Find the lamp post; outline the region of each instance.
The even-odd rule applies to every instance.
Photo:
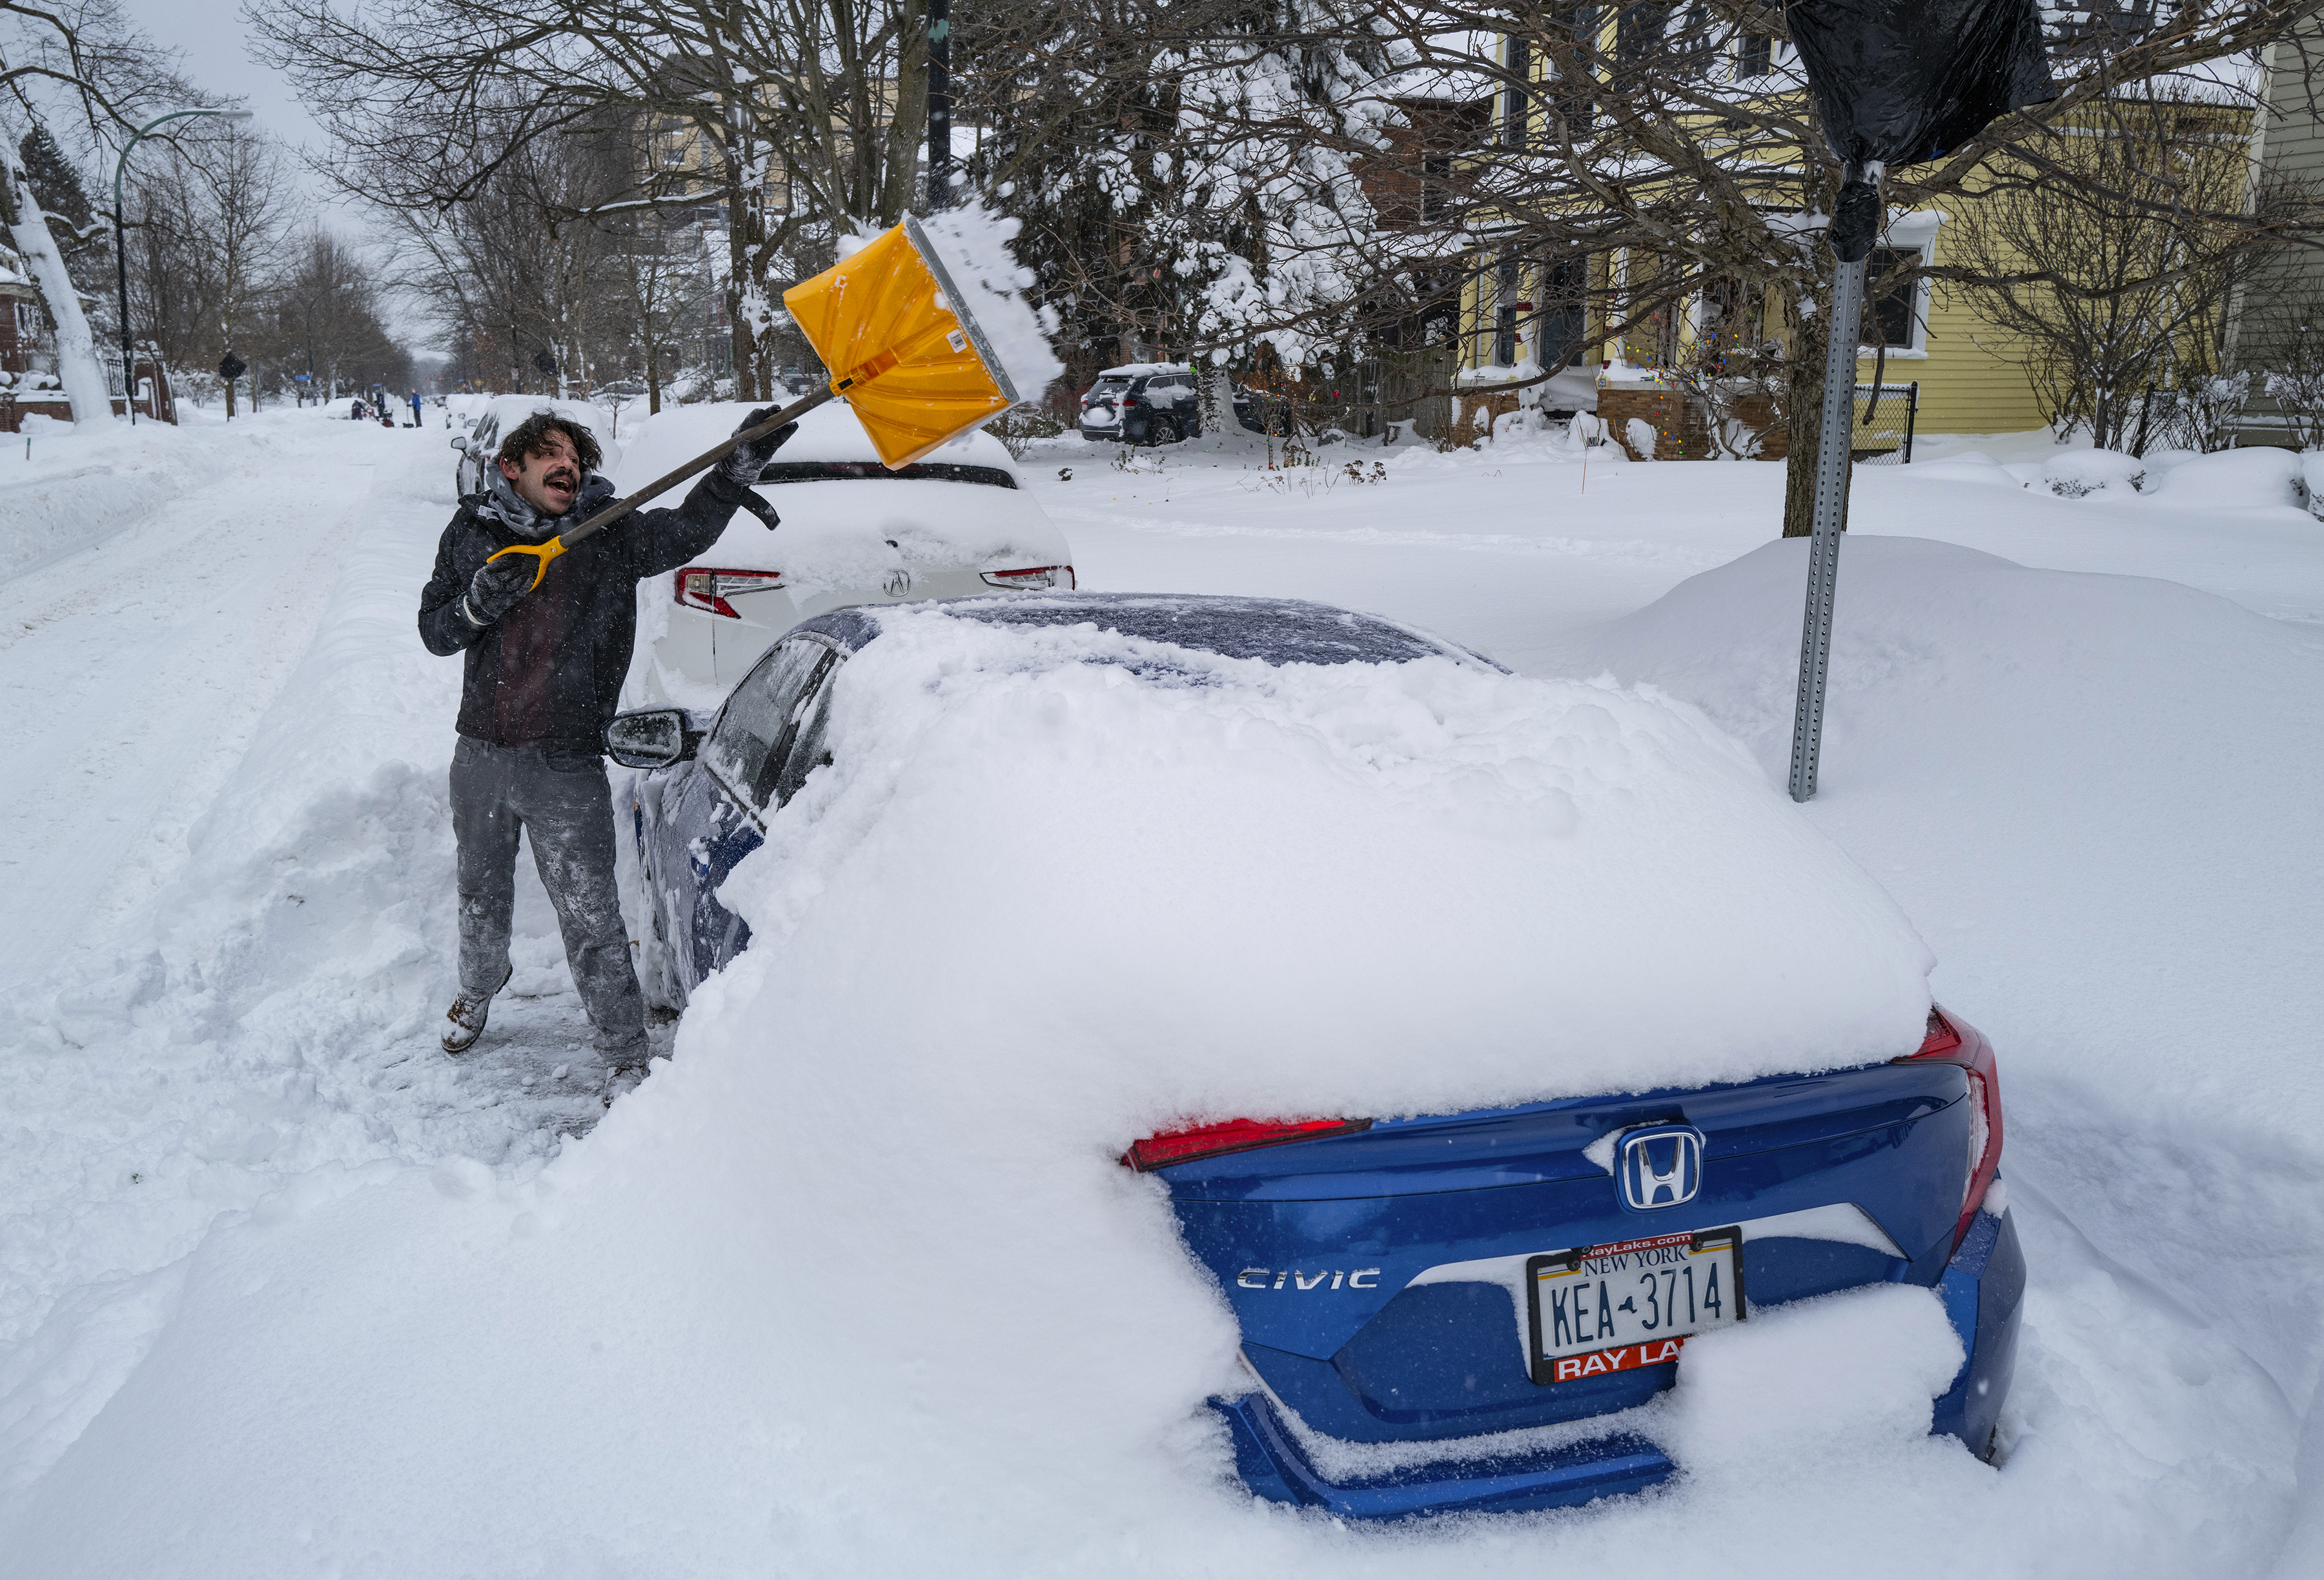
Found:
[[[113,216],[115,235],[124,401],[132,427],[136,418],[133,347],[126,286],[125,238],[123,216],[123,183],[127,158],[136,143],[161,125],[177,119],[213,115],[233,121],[246,121],[254,117],[252,111],[193,108],[165,113],[138,129],[124,146],[118,157],[113,186]]]

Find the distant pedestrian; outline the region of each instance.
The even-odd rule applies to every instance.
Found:
[[[419,391],[414,389],[410,397],[410,401],[413,413],[413,427],[418,427],[424,426],[423,419],[422,399]]]

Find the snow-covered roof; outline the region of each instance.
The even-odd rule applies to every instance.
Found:
[[[1097,377],[1130,377],[1185,372],[1190,371],[1188,364],[1182,363],[1167,363],[1151,362],[1125,364],[1102,369]]]

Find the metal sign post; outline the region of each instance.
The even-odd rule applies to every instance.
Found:
[[[1812,546],[1789,779],[1790,798],[1803,803],[1814,797],[1832,632],[1838,559],[1845,523],[1853,430],[1855,373],[1868,260],[1837,262],[1828,339],[1821,423],[1816,465]]]

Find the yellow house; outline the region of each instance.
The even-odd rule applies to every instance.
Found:
[[[1618,344],[1606,339],[1609,306],[1637,299],[1650,281],[1629,279],[1630,260],[1620,253],[1593,255],[1586,267],[1545,268],[1495,237],[1491,216],[1481,216],[1469,227],[1476,244],[1465,254],[1459,333],[1462,384],[1481,390],[1546,370],[1571,370],[1552,381],[1543,405],[1572,406],[1585,388],[1649,390],[1663,387],[1666,371],[1712,334],[1731,344],[1789,343],[1780,301],[1715,300],[1698,290],[1676,311],[1633,326]],[[1908,400],[1914,435],[2007,433],[2041,427],[2045,420],[2021,340],[1983,317],[1964,290],[1921,276],[1868,302],[1867,336],[1886,342],[1864,346],[1858,362],[1858,386],[1871,386],[1877,372],[1883,390],[1875,437],[1859,428],[1857,448],[1861,457],[1899,448]],[[1947,263],[1949,213],[1894,209],[1870,266],[1874,280],[1902,261],[1934,267]],[[1545,87],[1521,99],[1505,89],[1494,107],[1498,147],[1471,153],[1479,161],[1525,156],[1526,118],[1556,87],[1537,60],[1526,75]],[[1714,69],[1736,83],[1786,69],[1793,51],[1784,41],[1745,39]],[[1500,62],[1525,62],[1524,45],[1502,40]],[[1858,399],[1859,426],[1868,401]]]

